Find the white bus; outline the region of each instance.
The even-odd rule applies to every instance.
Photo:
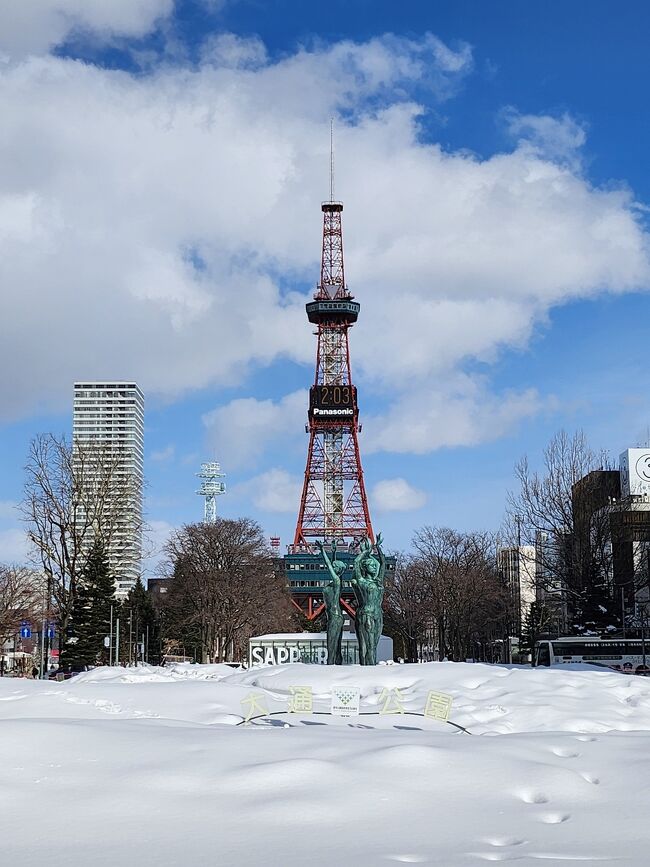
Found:
[[[650,640],[645,642],[646,658],[644,662],[644,642],[640,639],[605,639],[590,637],[566,637],[549,640],[536,641],[535,657],[537,666],[562,665],[584,663],[607,667],[624,673],[646,675],[650,674]]]

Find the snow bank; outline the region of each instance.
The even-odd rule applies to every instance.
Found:
[[[240,672],[225,666],[175,666],[170,668],[98,669],[61,683],[0,679],[0,816],[4,862],[42,859],[51,867],[152,864],[161,867],[191,863],[222,865],[302,867],[306,865],[418,863],[471,866],[488,861],[515,861],[519,864],[618,863],[643,866],[650,861],[650,833],[642,817],[650,787],[650,680],[586,668],[532,670],[515,667],[435,663],[427,665],[339,668],[295,664]],[[242,726],[242,701],[253,691],[273,710],[286,710],[291,685],[312,686],[315,711],[327,710],[333,685],[359,685],[365,715],[347,720],[323,715],[280,715]],[[379,715],[383,688],[398,689],[405,710],[421,714],[429,689],[449,693],[454,697],[451,718],[475,734],[471,737],[443,724],[410,715]]]
[[[124,683],[163,682],[168,682],[183,679],[212,680],[230,676],[233,672],[233,667],[225,664],[201,665],[185,663],[161,667],[142,664],[134,667],[99,667],[75,676],[73,680],[76,684],[106,682],[110,681]]]
[[[611,730],[650,730],[650,680],[588,666],[555,667],[550,669],[445,662],[420,665],[378,666],[374,668],[292,665],[253,669],[232,674],[223,682],[229,686],[237,684],[260,690],[267,695],[271,707],[276,711],[287,701],[290,686],[306,684],[311,686],[320,709],[327,709],[333,684],[360,685],[363,709],[380,711],[383,688],[399,689],[405,711],[423,712],[429,690],[449,693],[453,698],[452,719],[475,734],[503,734],[538,731],[600,732]]]
[[[11,706],[16,715],[101,718],[107,712],[126,718],[149,717],[210,725],[227,715],[232,723],[240,723],[247,711],[240,702],[253,692],[261,696],[267,709],[276,713],[287,709],[292,686],[309,686],[313,693],[315,710],[328,712],[333,685],[360,686],[364,713],[379,713],[385,704],[384,689],[398,689],[400,703],[406,712],[423,713],[429,690],[447,693],[453,697],[451,719],[477,736],[547,731],[594,733],[610,731],[650,731],[650,680],[589,666],[558,667],[550,669],[458,663],[432,663],[421,665],[363,667],[357,666],[335,667],[298,664],[237,670],[225,665],[177,665],[169,667],[99,668],[60,683],[0,679],[0,702],[7,688],[21,704]],[[11,711],[0,703],[0,714]]]

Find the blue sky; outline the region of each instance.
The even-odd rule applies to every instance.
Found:
[[[222,515],[254,514],[268,533],[292,538],[306,453],[305,412],[315,347],[303,307],[317,278],[321,225],[320,202],[327,194],[329,118],[336,118],[337,196],[343,200],[347,280],[362,309],[350,341],[364,427],[361,445],[374,522],[393,547],[407,547],[414,529],[428,523],[467,528],[498,528],[515,460],[526,452],[534,465],[555,430],[583,428],[594,446],[619,451],[647,440],[650,420],[643,383],[650,274],[648,230],[650,128],[644,107],[649,75],[650,8],[643,2],[486,2],[479,0],[392,3],[364,0],[318,4],[286,0],[128,0],[46,0],[38,13],[0,0],[0,105],[4,127],[0,147],[0,560],[23,557],[24,545],[15,512],[29,438],[39,431],[70,432],[73,379],[134,376],[146,392],[147,515],[158,543],[173,527],[202,515],[194,475],[202,459],[221,459],[230,493],[218,503]]]

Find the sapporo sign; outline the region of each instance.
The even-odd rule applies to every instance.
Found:
[[[300,649],[296,646],[258,646],[252,646],[250,650],[251,660],[251,664],[268,665],[275,665],[289,663],[295,663],[300,661]]]
[[[281,645],[250,645],[250,665],[280,665],[305,661],[316,664],[324,665],[327,661],[327,646],[314,646],[305,651],[296,645]]]

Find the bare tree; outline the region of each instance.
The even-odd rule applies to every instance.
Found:
[[[248,638],[256,632],[290,627],[292,623],[291,605],[283,579],[274,572],[273,561],[260,526],[248,517],[234,520],[218,519],[216,523],[202,523],[186,525],[172,535],[166,546],[167,566],[170,582],[165,614],[167,638],[195,634],[203,662],[231,660],[244,654]]]
[[[414,538],[418,567],[427,577],[431,587],[431,610],[436,620],[440,653],[456,660],[461,660],[469,656],[488,656],[486,649],[505,637],[505,628],[512,603],[507,589],[499,578],[496,566],[496,549],[494,536],[488,533],[460,533],[448,528],[425,527],[417,533]]]
[[[53,601],[60,623],[59,635],[65,635],[74,604],[78,584],[95,541],[100,541],[106,550],[126,561],[130,556],[139,556],[139,551],[131,551],[133,537],[141,532],[141,483],[125,469],[124,457],[120,450],[99,442],[95,444],[69,443],[66,439],[44,434],[32,439],[27,463],[22,512],[34,550],[34,559],[43,570],[48,581],[48,599]]]
[[[385,586],[384,605],[386,622],[401,638],[404,644],[406,662],[417,662],[420,656],[419,650],[430,630],[432,618],[432,608],[433,588],[428,571],[419,559],[401,554],[396,557],[396,566],[394,571],[387,572]]]
[[[545,600],[551,605],[554,597],[571,610],[574,620],[597,618],[600,607],[606,620],[613,616],[607,611],[611,594],[612,546],[608,489],[602,475],[592,471],[612,469],[605,451],[595,451],[588,444],[583,431],[571,435],[561,430],[551,440],[544,451],[542,472],[532,471],[526,456],[520,459],[514,467],[520,490],[508,493],[507,506],[511,542],[515,544],[515,534],[511,529],[518,524],[528,538],[535,543],[535,565],[536,583]]]
[[[18,632],[22,620],[36,621],[40,619],[43,599],[43,577],[32,570],[23,567],[4,565],[0,564],[0,647],[8,640]]]

